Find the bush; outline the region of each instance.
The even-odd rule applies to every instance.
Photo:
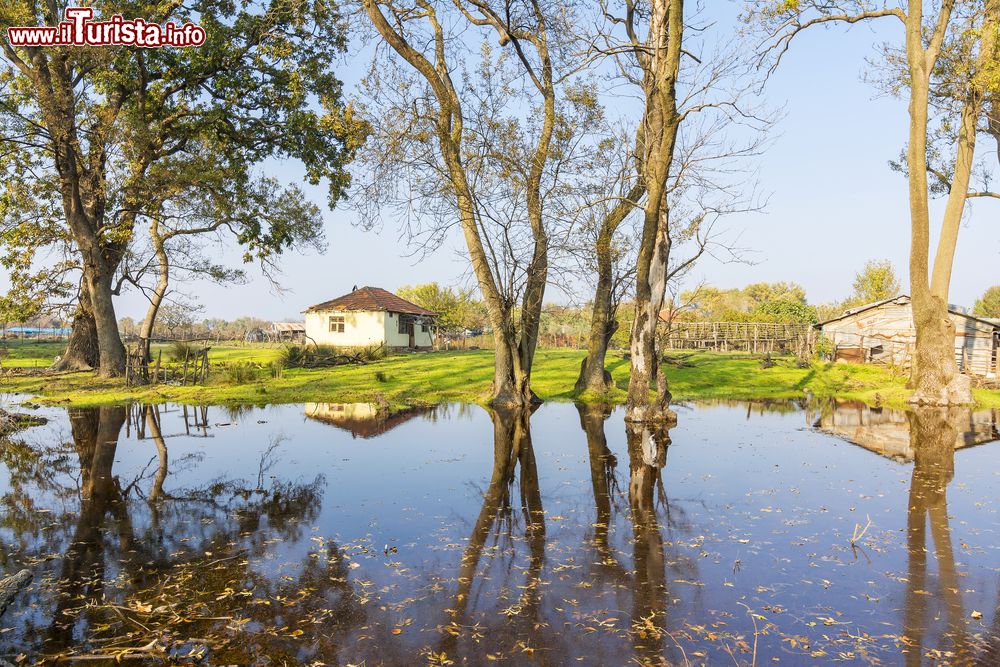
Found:
[[[280,360],[272,361],[270,365],[271,377],[275,379],[279,379],[283,376],[284,364]]]
[[[384,359],[387,355],[385,346],[380,344],[381,345],[374,345],[361,348],[350,348],[348,353],[353,352],[350,356],[356,356],[365,361],[374,361]]]
[[[226,366],[226,379],[231,384],[244,384],[252,382],[256,380],[257,376],[256,368],[249,362],[238,362]]]
[[[375,380],[380,383],[384,383],[388,381],[388,377],[384,371],[375,371],[374,376]]]
[[[198,350],[198,346],[188,342],[182,341],[174,341],[171,346],[168,354],[174,361],[183,362],[185,358],[193,358]]]
[[[278,362],[287,368],[309,368],[326,367],[352,363],[363,363],[383,359],[386,355],[386,351],[383,345],[349,348],[342,348],[326,345],[289,345],[282,351]]]

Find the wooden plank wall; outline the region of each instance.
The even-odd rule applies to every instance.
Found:
[[[914,347],[916,338],[910,305],[892,302],[824,325],[822,334],[837,348],[853,350],[848,354],[858,354],[857,350],[863,350],[865,360],[877,363],[890,363],[907,367]],[[960,371],[980,376],[988,376],[997,374],[997,346],[993,327],[988,324],[952,313],[951,317],[956,327],[955,353]]]

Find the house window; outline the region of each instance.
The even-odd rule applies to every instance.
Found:
[[[345,316],[329,316],[329,332],[334,333],[343,333],[345,330]]]
[[[407,321],[403,317],[399,317],[397,321],[398,322],[398,326],[397,330],[399,334],[407,334],[408,332]]]

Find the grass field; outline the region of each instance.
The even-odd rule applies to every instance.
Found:
[[[212,347],[210,357],[214,369],[207,384],[195,386],[164,384],[128,388],[119,380],[100,379],[90,372],[49,374],[7,374],[3,381],[2,391],[32,394],[45,402],[89,405],[136,400],[159,402],[218,403],[359,402],[381,398],[396,404],[454,401],[481,402],[487,398],[492,374],[492,353],[484,350],[401,354],[364,365],[316,369],[285,369],[279,378],[272,377],[269,365],[280,356],[281,349],[273,346],[225,345]],[[797,398],[808,392],[820,397],[838,397],[888,405],[903,405],[908,394],[904,377],[893,375],[882,367],[815,362],[807,368],[798,368],[792,358],[775,358],[776,366],[764,369],[758,356],[698,352],[671,354],[665,368],[675,400],[710,398],[744,399],[759,398]],[[573,388],[583,354],[580,350],[544,349],[537,353],[531,385],[543,400],[574,400]],[[60,343],[9,341],[4,368],[46,367],[61,350]],[[588,398],[616,402],[624,400],[630,362],[612,353],[606,362],[617,387],[606,396]],[[250,381],[233,384],[224,368],[237,362],[254,365]],[[1000,391],[977,390],[977,399],[982,405],[1000,407]]]

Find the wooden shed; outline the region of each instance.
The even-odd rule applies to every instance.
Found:
[[[909,295],[901,295],[845,311],[841,316],[815,325],[832,349],[832,358],[859,363],[890,363],[905,367],[909,366],[916,338]],[[998,341],[1000,337],[1000,326],[997,322],[975,317],[951,305],[948,312],[955,326],[955,354],[960,372],[991,378],[998,377]]]

